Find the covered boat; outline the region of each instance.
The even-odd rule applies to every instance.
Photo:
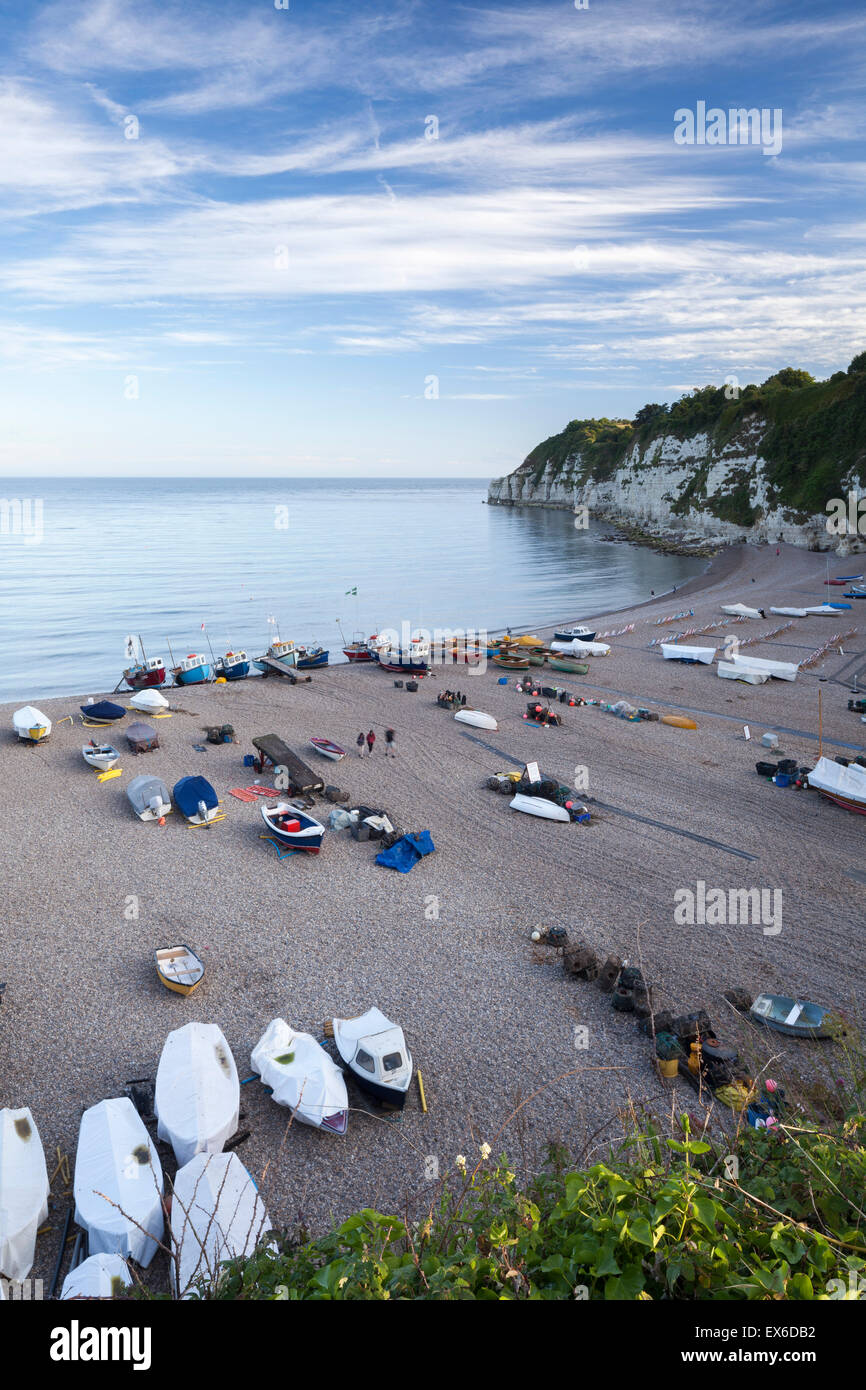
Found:
[[[754,1001],[748,1014],[752,1020],[789,1036],[817,1039],[831,1037],[830,1024],[831,1010],[802,999],[761,993]]]
[[[509,803],[510,808],[527,814],[546,819],[570,823],[571,817],[567,809],[543,797],[530,796],[518,792]]]
[[[721,678],[738,680],[753,685],[760,685],[766,683],[770,677],[768,672],[758,670],[742,663],[738,664],[720,661],[716,665],[717,675]]]
[[[579,657],[584,656],[607,656],[611,650],[609,643],[592,641],[583,641],[575,639],[570,642],[562,642],[554,641],[551,645],[551,650],[568,654]]]
[[[113,767],[119,760],[120,754],[112,745],[105,743],[96,743],[92,740],[87,744],[82,746],[82,755],[88,764],[100,771],[106,771]]]
[[[737,668],[744,667],[760,672],[765,672],[771,677],[793,682],[796,678],[798,668],[796,664],[756,658],[750,655],[734,654],[730,659]]]
[[[146,723],[136,722],[127,727],[126,735],[129,747],[134,754],[139,754],[147,751],[151,751],[159,747],[159,739],[156,730]]]
[[[51,720],[34,706],[25,706],[13,713],[13,728],[20,739],[34,743],[40,742],[48,738],[51,732],[52,724]]]
[[[856,763],[850,763],[845,766],[826,757],[821,757],[812,771],[808,773],[807,780],[809,786],[815,788],[832,801],[850,811],[866,815],[866,768]]]
[[[673,643],[661,643],[661,649],[663,656],[666,660],[676,660],[691,663],[711,664],[716,654],[716,648],[680,645]]]
[[[226,1040],[218,1026],[195,1021],[169,1033],[163,1048],[156,1076],[154,1108],[158,1119],[158,1137],[171,1143],[179,1165],[186,1163],[197,1153],[220,1153],[225,1142],[237,1129],[239,1110],[239,1081],[233,1056]]]
[[[168,789],[158,777],[143,775],[133,779],[127,788],[127,797],[137,816],[144,821],[160,821],[172,810]]]
[[[136,710],[153,715],[160,714],[169,708],[169,701],[160,691],[154,688],[148,688],[138,692],[131,697],[129,702]]]
[[[219,810],[219,798],[211,784],[203,776],[196,775],[182,777],[174,786],[172,794],[175,804],[190,824],[197,826],[211,824],[225,817]]]
[[[162,1198],[164,1185],[162,1169],[157,1152],[137,1111],[128,1097],[106,1099],[86,1110],[81,1119],[74,1177],[75,1219],[87,1232],[89,1254],[116,1254],[134,1260],[143,1267],[147,1267],[155,1254],[164,1229]]]
[[[553,639],[557,642],[569,643],[574,640],[578,640],[584,642],[594,642],[597,632],[584,625],[576,626],[555,631]]]
[[[129,686],[136,690],[159,686],[165,682],[167,673],[163,659],[159,657],[142,659],[123,672],[123,676]]]
[[[281,802],[274,806],[261,803],[260,808],[262,818],[269,834],[275,837],[279,843],[291,848],[318,854],[320,850],[325,831],[323,825],[291,803]]]
[[[184,995],[189,995],[198,987],[204,977],[205,967],[201,959],[187,945],[178,945],[173,947],[158,948],[154,953],[156,971],[160,981],[168,990]]]
[[[454,713],[455,721],[470,725],[475,727],[494,731],[498,729],[498,723],[494,717],[480,710],[463,708]]]
[[[802,618],[807,616],[808,610],[804,608],[784,607],[770,607],[769,613],[776,615]]]
[[[215,675],[229,681],[244,679],[248,676],[251,668],[251,663],[245,651],[234,652],[230,651],[218,658],[215,663]]]
[[[250,1055],[252,1068],[261,1078],[263,1084],[271,1088],[274,1102],[288,1108],[303,1123],[339,1134],[346,1133],[348,1118],[348,1101],[344,1077],[340,1069],[311,1034],[295,1032],[282,1018],[274,1018]]]
[[[338,761],[345,757],[347,751],[332,741],[324,738],[316,737],[312,737],[309,741],[311,745],[321,754],[325,757],[331,760]]]
[[[335,1041],[338,1052],[360,1086],[380,1101],[403,1109],[413,1070],[413,1063],[402,1029],[387,1018],[376,1006],[362,1015],[351,1019],[333,1019]]]
[[[210,663],[204,655],[198,654],[189,654],[170,670],[177,685],[189,685],[205,683],[211,678],[211,670]]]
[[[97,1253],[84,1260],[65,1277],[60,1296],[60,1300],[79,1299],[110,1299],[123,1296],[133,1284],[133,1279],[126,1261],[118,1254]]]
[[[721,611],[732,616],[738,616],[752,618],[759,618],[763,615],[759,609],[753,608],[740,603],[730,605],[721,605]]]
[[[839,608],[843,607],[847,608],[851,605],[839,605],[827,603],[806,608],[804,612],[808,615],[838,616]]]
[[[36,1235],[48,1214],[49,1182],[42,1143],[30,1108],[0,1109],[0,1275],[11,1280],[22,1281],[29,1275],[34,1259]]]
[[[95,702],[91,700],[80,707],[84,724],[111,724],[124,718],[127,712],[124,707],[107,700]]]
[[[173,1294],[180,1298],[189,1297],[198,1281],[210,1286],[218,1279],[221,1263],[233,1258],[249,1255],[271,1228],[270,1219],[251,1177],[235,1153],[199,1153],[179,1169],[174,1181],[170,1228],[176,1259],[172,1264]]]

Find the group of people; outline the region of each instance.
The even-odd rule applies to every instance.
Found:
[[[365,756],[365,748],[367,756],[371,756],[375,746],[376,738],[374,730],[370,729],[365,735],[363,731],[359,733],[356,741],[360,757]],[[386,728],[385,733],[385,756],[391,756],[396,757],[395,734],[393,728]]]

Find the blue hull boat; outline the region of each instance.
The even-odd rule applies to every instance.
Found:
[[[215,675],[230,681],[243,679],[248,676],[251,668],[251,663],[244,654],[236,654],[231,652],[216,660],[215,667]]]
[[[329,661],[329,651],[320,648],[308,649],[298,648],[297,669],[301,670],[318,668],[327,666]]]
[[[177,685],[193,685],[209,681],[211,676],[211,666],[205,657],[191,653],[187,658],[180,662],[178,666],[173,668],[171,673]]]

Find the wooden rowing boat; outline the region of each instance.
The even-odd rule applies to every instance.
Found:
[[[578,661],[565,657],[549,656],[548,663],[551,668],[558,671],[575,674],[584,675],[588,673],[589,667],[587,663]]]
[[[198,988],[204,978],[205,968],[201,959],[187,945],[179,945],[174,947],[157,949],[154,953],[156,972],[161,983],[169,990],[184,995],[188,995]]]

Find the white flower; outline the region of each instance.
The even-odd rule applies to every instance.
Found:
[[[488,1159],[491,1153],[491,1146],[485,1142],[480,1147],[481,1158],[484,1160]]]
[[[466,1159],[464,1155],[458,1154],[455,1161],[457,1167],[463,1171],[465,1171],[466,1165]]]

